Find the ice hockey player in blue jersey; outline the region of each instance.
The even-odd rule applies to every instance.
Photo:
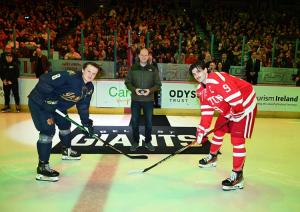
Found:
[[[71,143],[70,132],[71,123],[59,115],[55,113],[56,108],[66,114],[68,109],[75,105],[81,120],[82,125],[88,130],[90,134],[93,134],[93,122],[89,117],[89,108],[91,99],[94,89],[93,83],[92,82],[101,68],[96,63],[88,62],[83,65],[82,71],[71,71],[51,72],[47,74],[43,74],[39,79],[37,84],[28,96],[29,99],[28,104],[34,124],[39,133],[39,138],[37,142],[37,148],[39,159],[37,170],[36,180],[49,181],[59,181],[59,172],[56,171],[50,168],[49,164],[50,154],[52,146],[52,139],[55,133],[55,125],[57,125],[59,132],[59,137],[61,140],[63,145],[62,154],[62,159],[67,160],[78,160],[81,158],[81,154],[71,148]]]

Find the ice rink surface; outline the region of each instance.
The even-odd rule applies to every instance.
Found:
[[[62,161],[59,154],[51,155],[50,165],[61,173],[60,182],[39,182],[35,180],[37,160],[36,143],[38,135],[28,113],[9,113],[0,115],[1,130],[0,151],[0,211],[28,211],[32,212],[37,211],[101,211],[110,212],[129,211],[133,212],[172,211],[184,212],[201,211],[241,211],[245,212],[290,211],[300,211],[300,165],[300,144],[299,140],[300,124],[300,119],[257,118],[252,139],[246,142],[247,156],[244,172],[245,189],[226,192],[221,189],[221,181],[228,177],[231,171],[232,163],[232,147],[230,143],[230,138],[226,136],[216,168],[202,169],[198,167],[198,160],[206,155],[177,155],[162,163],[144,174],[127,174],[132,170],[148,168],[168,155],[149,155],[149,160],[133,160],[118,154],[111,155],[89,154],[82,155],[82,161]],[[93,115],[92,118],[96,126],[126,126],[130,120],[130,115]],[[171,126],[197,126],[200,117],[186,116],[167,116]],[[79,120],[77,115],[71,115],[75,120]],[[54,139],[54,143],[58,141],[57,135]]]

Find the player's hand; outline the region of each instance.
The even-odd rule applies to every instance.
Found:
[[[240,111],[241,112],[236,112],[231,109],[230,112],[230,119],[229,117],[230,121],[237,122],[238,122],[242,119],[245,112],[244,110]]]
[[[200,125],[197,129],[196,134],[197,144],[201,144],[203,140],[204,136],[204,131]]]
[[[93,120],[89,119],[89,120],[88,122],[83,124],[84,129],[85,128],[84,132],[88,137],[92,138],[94,134]]]

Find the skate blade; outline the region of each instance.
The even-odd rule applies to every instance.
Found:
[[[201,168],[209,168],[216,167],[216,163],[213,163],[205,165],[199,164],[200,169]]]
[[[59,180],[59,179],[58,175],[57,177],[49,177],[39,174],[36,175],[36,180],[41,181],[46,181],[55,182]]]
[[[62,160],[79,160],[82,158],[80,157],[74,157],[66,156],[62,156]]]
[[[222,189],[225,191],[229,191],[233,190],[242,189],[244,188],[244,185],[242,184],[236,184],[238,185],[230,186],[222,186]]]

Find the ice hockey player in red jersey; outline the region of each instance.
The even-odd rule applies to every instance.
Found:
[[[229,122],[219,129],[215,131],[211,141],[210,154],[199,161],[199,165],[201,168],[212,167],[216,167],[217,156],[222,144],[225,133],[230,133],[231,137],[231,142],[233,146],[233,168],[230,177],[222,181],[222,190],[229,190],[242,189],[244,186],[243,169],[246,155],[245,140],[251,137],[255,120],[257,108],[256,99],[256,94],[251,84],[243,80],[223,72],[210,72],[204,63],[200,63],[198,64],[192,64],[189,69],[190,74],[199,82],[199,85],[196,92],[200,101],[201,109],[201,120],[197,129],[196,135],[197,137],[197,143],[201,143],[205,133],[209,130],[215,111],[219,114],[215,124],[216,128],[229,120]]]

